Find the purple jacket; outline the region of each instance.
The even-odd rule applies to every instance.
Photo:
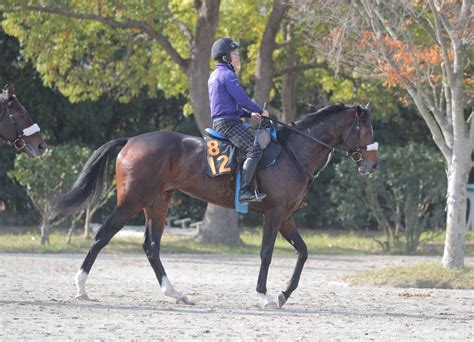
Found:
[[[261,114],[263,111],[259,105],[250,100],[250,99],[241,87],[236,74],[227,64],[222,63],[218,63],[216,68],[210,76],[208,83],[209,96],[211,111],[211,116],[214,121],[222,119],[231,120],[240,120],[241,117],[250,117],[251,112],[256,112]],[[248,110],[249,112],[243,111],[242,108]]]

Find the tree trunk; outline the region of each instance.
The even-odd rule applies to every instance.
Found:
[[[471,164],[470,153],[470,146],[466,142],[466,146],[461,146],[460,151],[453,150],[453,158],[448,173],[447,212],[447,221],[445,243],[443,258],[443,266],[449,268],[460,268],[464,267],[464,253],[466,228],[467,192],[467,183]]]
[[[277,34],[280,29],[280,25],[284,14],[289,7],[285,0],[274,0],[273,7],[264,31],[256,63],[256,81],[254,89],[254,100],[261,105],[265,102],[269,101],[270,92],[273,86],[273,79],[275,71],[275,68],[273,60],[273,53],[277,47],[275,39]]]
[[[242,243],[239,233],[238,224],[238,214],[233,210],[220,207],[212,204],[208,204],[205,216],[204,215],[203,224],[197,241],[208,243],[214,243],[232,245],[241,245]]]
[[[211,56],[211,49],[215,36],[219,14],[220,0],[208,0],[204,1],[196,2],[196,7],[199,17],[196,30],[196,37],[193,45],[191,62],[187,72],[190,90],[190,99],[194,117],[200,131],[203,135],[205,127],[211,127],[210,108],[207,84],[210,73],[209,63]],[[214,204],[208,204],[203,221],[203,225],[198,236],[198,240],[202,242],[210,242],[222,244],[236,244],[241,243],[240,238],[238,220],[238,215],[232,210],[213,205]]]
[[[47,222],[43,221],[41,224],[40,228],[41,230],[41,245],[49,245],[50,241],[49,240],[49,226]]]
[[[296,88],[297,82],[298,72],[288,72],[283,75],[282,84],[282,116],[281,121],[286,122],[295,121],[297,113],[296,112]]]
[[[76,225],[77,219],[79,217],[74,216],[76,217],[73,217],[70,227],[68,231],[66,242],[68,244],[70,244],[72,240],[72,236],[75,229],[76,229]]]

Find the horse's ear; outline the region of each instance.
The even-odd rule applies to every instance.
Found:
[[[355,115],[360,118],[361,117],[364,115],[364,111],[362,107],[359,105],[357,105],[356,108]]]
[[[12,82],[11,84],[7,85],[6,89],[7,95],[7,100],[10,100],[14,94],[14,86]]]
[[[369,113],[371,110],[371,104],[372,103],[368,102],[365,107],[365,111],[366,109]]]

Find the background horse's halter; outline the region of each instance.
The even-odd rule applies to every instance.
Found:
[[[2,115],[0,121],[1,122],[4,120],[6,115],[7,115],[10,121],[14,126],[16,131],[16,137],[13,142],[6,139],[0,137],[0,139],[6,144],[14,147],[19,153],[26,146],[26,142],[24,141],[23,137],[27,137],[39,132],[40,132],[40,127],[36,123],[22,130],[19,129],[18,124],[15,118],[14,114],[12,114],[10,109],[7,104],[11,100],[2,100],[1,103],[2,111]]]

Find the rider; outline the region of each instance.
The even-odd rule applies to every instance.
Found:
[[[262,108],[250,99],[241,87],[234,69],[240,69],[240,58],[237,50],[240,45],[228,38],[221,38],[212,44],[212,56],[218,63],[208,82],[209,95],[211,110],[211,115],[213,122],[213,129],[221,133],[236,146],[245,153],[246,159],[243,163],[241,189],[239,193],[239,201],[242,203],[261,201],[266,195],[265,193],[253,192],[250,189],[258,164],[262,156],[262,151],[258,143],[254,144],[254,137],[250,131],[244,128],[240,119],[243,117],[251,117],[261,122],[263,116],[268,117],[268,111]]]

